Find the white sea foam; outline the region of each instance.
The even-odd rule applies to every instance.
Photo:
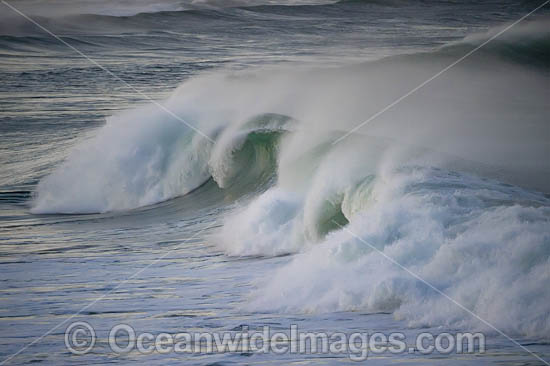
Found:
[[[352,216],[346,230],[336,229],[314,246],[308,246],[288,264],[268,275],[252,298],[250,308],[256,310],[307,311],[322,312],[342,310],[391,311],[398,318],[404,319],[412,326],[435,326],[442,325],[494,331],[371,248],[375,247],[490,323],[506,332],[544,338],[550,334],[548,282],[550,278],[550,211],[546,198],[503,185],[449,172],[410,167],[377,179],[373,187],[370,207]],[[277,242],[271,232],[269,243]]]
[[[172,118],[159,118],[158,112],[150,107],[141,109],[110,118],[105,126],[93,137],[75,148],[67,160],[50,175],[41,181],[37,188],[37,195],[32,209],[33,213],[48,213],[52,212],[75,213],[101,212],[134,208],[158,202],[184,194],[197,187],[209,177],[207,162],[210,147],[200,135],[192,135],[188,133],[188,128],[180,122]],[[149,122],[154,115],[154,123]]]

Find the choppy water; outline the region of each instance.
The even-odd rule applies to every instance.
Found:
[[[114,355],[107,347],[107,331],[117,323],[128,323],[141,332],[224,331],[267,325],[284,330],[297,323],[303,331],[346,332],[404,332],[411,343],[419,332],[485,331],[488,337],[486,355],[388,354],[368,358],[370,364],[535,365],[544,364],[372,250],[376,247],[541,357],[549,360],[550,290],[549,113],[550,92],[548,7],[544,8],[400,104],[339,143],[333,144],[343,134],[540,4],[536,2],[354,1],[335,3],[234,3],[228,8],[216,3],[49,3],[15,1],[11,4],[131,85],[135,91],[3,5],[0,28],[0,247],[0,354],[4,360],[46,334],[8,362],[12,364],[294,364],[352,364],[347,355],[197,354]],[[77,320],[88,321],[100,337],[93,352],[79,357],[67,352],[63,337],[68,323]],[[179,120],[140,95],[137,90],[178,116]],[[209,137],[191,131],[186,122]]]

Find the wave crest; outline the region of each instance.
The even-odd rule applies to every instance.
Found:
[[[213,144],[200,135],[192,134],[186,126],[172,118],[159,118],[158,112],[146,108],[139,111],[129,112],[109,119],[107,124],[92,138],[74,149],[69,158],[38,184],[31,209],[32,213],[91,213],[126,210],[153,204],[186,194],[200,186],[212,176],[218,185],[229,190],[235,195],[252,193],[269,183],[274,174],[276,163],[276,147],[279,138],[284,131],[283,125],[289,121],[288,117],[268,114],[255,118],[242,129],[225,131],[217,142]]]

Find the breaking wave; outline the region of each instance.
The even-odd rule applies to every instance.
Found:
[[[249,219],[258,213],[257,207],[264,205],[262,220],[255,218],[253,222],[266,232],[256,233],[256,246],[243,248],[243,241],[254,242],[250,237],[243,239],[232,238],[241,252],[271,254],[292,249],[300,252],[290,263],[267,275],[251,298],[249,309],[267,310],[321,312],[344,311],[393,312],[396,318],[406,320],[411,327],[444,326],[495,332],[492,328],[472,316],[432,289],[429,283],[506,334],[518,334],[547,339],[550,332],[550,314],[547,284],[550,279],[550,205],[548,198],[516,187],[451,171],[415,166],[409,166],[383,173],[363,184],[356,195],[348,195],[350,205],[361,208],[354,212],[343,210],[349,223],[344,229],[338,228],[306,248],[288,242],[290,228],[305,230],[306,222],[296,214],[291,220],[281,223],[284,213],[300,211],[303,207],[298,207],[282,192],[268,191],[248,208]],[[389,257],[424,280],[418,280],[385,257]],[[261,247],[269,242],[270,248]]]
[[[274,174],[276,163],[276,146],[280,135],[285,132],[284,126],[290,119],[284,116],[266,114],[249,121],[244,128],[229,134],[225,130],[221,135],[218,143],[212,143],[202,136],[188,134],[188,127],[175,119],[160,119],[152,123],[148,122],[151,116],[146,109],[139,111],[131,112],[109,119],[106,126],[86,142],[76,147],[68,159],[50,175],[39,182],[32,210],[33,213],[90,213],[127,210],[157,203],[189,193],[211,178],[222,188],[231,189],[234,194],[254,192],[269,183]]]
[[[275,255],[297,253],[289,263],[276,271],[253,294],[249,306],[254,309],[313,311],[359,310],[390,311],[413,326],[444,324],[453,327],[487,327],[379,254],[383,252],[504,332],[547,339],[550,332],[550,295],[546,289],[550,276],[550,202],[547,196],[550,173],[547,118],[549,74],[544,66],[549,37],[546,18],[510,32],[490,48],[475,54],[415,94],[338,143],[338,138],[455,60],[491,34],[473,37],[430,53],[403,55],[343,68],[296,70],[282,68],[238,73],[219,72],[187,80],[163,105],[214,140],[193,133],[186,125],[151,106],[113,116],[90,140],[76,147],[68,159],[38,184],[32,210],[36,213],[72,212],[81,213],[131,209],[184,195],[212,177],[218,186],[242,198],[224,218],[224,226],[213,238],[229,255]]]

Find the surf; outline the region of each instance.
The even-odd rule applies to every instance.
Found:
[[[460,64],[423,89],[345,139],[336,142],[350,130],[490,36],[480,35],[428,52],[406,54],[339,68],[261,68],[248,71],[217,71],[195,77],[182,84],[162,105],[214,140],[210,141],[155,106],[146,106],[110,117],[90,139],[76,146],[67,159],[38,183],[31,209],[33,213],[87,213],[131,210],[184,196],[215,184],[222,194],[219,205],[231,196],[231,207],[221,218],[223,225],[211,239],[229,256],[274,256],[293,254],[292,260],[265,278],[251,295],[250,310],[321,312],[344,311],[390,312],[414,327],[445,325],[452,328],[485,328],[482,324],[422,283],[380,256],[381,251],[507,333],[547,339],[549,333],[547,284],[550,277],[548,175],[548,71],[544,63],[537,62],[548,44],[547,18],[517,29]],[[522,54],[521,47],[533,48]]]

